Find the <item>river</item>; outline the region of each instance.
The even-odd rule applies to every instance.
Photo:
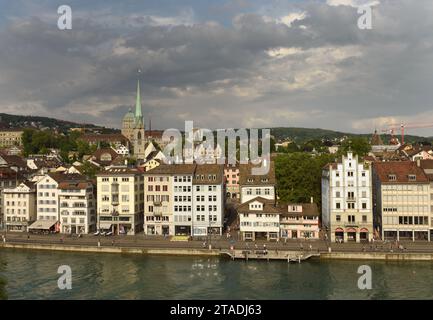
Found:
[[[0,299],[4,294],[9,299],[433,299],[433,262],[400,262],[324,261],[312,260],[299,264],[290,264],[280,261],[267,262],[263,261],[233,261],[221,258],[123,255],[111,254],[71,253],[24,250],[0,249]],[[57,281],[60,276],[57,272],[60,265],[69,265],[72,271],[72,290],[62,290],[58,288]],[[372,271],[372,290],[360,290],[357,285],[360,276],[357,272],[359,265],[369,265]]]

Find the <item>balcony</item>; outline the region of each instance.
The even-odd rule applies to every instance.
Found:
[[[356,198],[354,197],[347,197],[347,202],[356,202]]]

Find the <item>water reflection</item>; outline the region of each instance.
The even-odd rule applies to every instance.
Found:
[[[386,262],[326,261],[313,261],[300,264],[289,264],[285,262],[245,261],[232,261],[227,259],[211,258],[154,256],[49,252],[4,250],[0,254],[0,278],[7,279],[7,283],[0,284],[0,295],[7,293],[10,299],[416,299],[433,299],[433,275],[431,263],[414,262],[394,263]],[[356,272],[361,264],[369,264],[373,272],[373,290],[361,290],[356,286],[360,275]],[[69,265],[72,270],[72,290],[60,290],[57,286],[57,268],[61,265]]]

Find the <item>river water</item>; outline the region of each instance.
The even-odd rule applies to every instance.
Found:
[[[298,264],[290,264],[286,262],[244,261],[232,261],[228,259],[218,258],[124,255],[108,254],[72,253],[4,249],[0,251],[0,297],[5,294],[10,299],[433,299],[433,262],[380,262],[350,261],[309,261]],[[370,265],[372,272],[372,290],[359,290],[357,283],[360,276],[357,272],[359,265]],[[60,265],[69,265],[72,271],[72,290],[62,290],[58,288],[57,281],[60,276],[57,272]]]

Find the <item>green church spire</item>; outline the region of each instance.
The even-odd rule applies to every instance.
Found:
[[[137,120],[142,120],[142,109],[141,105],[140,88],[140,83],[138,78],[137,85],[136,103],[136,105],[135,116]]]

